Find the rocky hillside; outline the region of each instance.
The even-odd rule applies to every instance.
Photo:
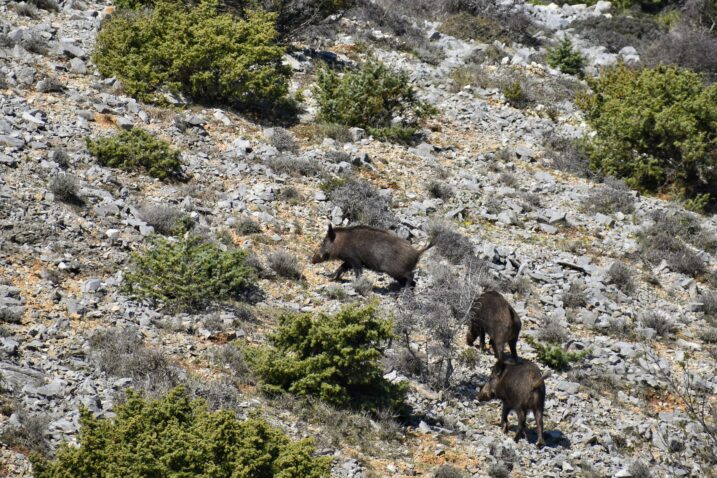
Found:
[[[571,139],[593,134],[574,100],[589,84],[546,64],[546,52],[566,37],[583,56],[588,79],[619,59],[629,64],[650,64],[661,39],[649,29],[665,27],[651,16],[631,16],[602,0],[591,6],[502,1],[485,12],[498,32],[489,38],[465,36],[459,15],[431,12],[429,2],[368,1],[291,32],[283,62],[291,69],[290,92],[300,92],[302,110],[295,121],[278,125],[218,104],[209,107],[172,94],[163,105],[132,99],[117,79],[102,76],[91,58],[98,31],[113,10],[109,1],[77,0],[0,4],[0,476],[31,477],[30,451],[52,454],[61,442],[77,443],[80,407],[107,419],[130,387],[156,396],[182,383],[190,394],[245,417],[257,413],[295,438],[315,436],[318,453],[332,457],[332,477],[431,476],[618,476],[714,476],[717,343],[717,216],[691,214],[668,196],[640,194],[617,180],[592,173]],[[334,313],[346,304],[375,300],[403,335],[392,342],[382,362],[388,380],[409,382],[409,415],[367,414],[288,396],[264,394],[235,347],[236,343],[263,344],[282,310]],[[527,440],[515,441],[500,430],[500,404],[475,398],[495,360],[490,354],[473,354],[465,344],[465,322],[429,305],[446,301],[445,276],[461,295],[496,288],[511,302],[524,323],[517,353],[547,369],[537,352],[544,343],[577,352],[575,361],[546,379],[546,448],[537,448],[532,417]],[[191,313],[174,313],[133,297],[124,286],[133,253],[145,250],[178,219],[223,250],[251,250],[251,262],[260,270],[252,297]],[[359,127],[330,131],[320,123],[315,81],[321,62],[346,70],[371,58],[406,73],[420,100],[436,109],[409,143],[381,141]],[[380,208],[388,227],[418,246],[442,237],[420,260],[413,299],[397,289],[388,276],[367,271],[363,280],[330,281],[335,263],[312,264],[310,259],[329,225],[350,224],[357,208]],[[143,172],[100,165],[85,141],[143,128],[181,152],[184,179],[162,181]],[[423,351],[427,370],[449,361],[452,371],[446,380],[414,372],[406,350]],[[607,38],[604,24],[629,17],[632,26]],[[342,200],[330,187],[347,179],[355,185]]]

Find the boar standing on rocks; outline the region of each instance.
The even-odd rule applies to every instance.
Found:
[[[478,400],[482,402],[497,398],[502,401],[502,407],[501,423],[504,432],[508,433],[508,416],[511,410],[516,411],[518,418],[518,429],[514,439],[517,443],[521,437],[526,437],[525,430],[525,424],[528,411],[532,411],[536,422],[537,430],[537,444],[540,448],[545,445],[543,434],[543,416],[546,391],[545,379],[550,376],[550,371],[543,375],[536,364],[527,360],[522,360],[518,362],[508,362],[498,361],[493,367],[488,381],[481,389],[478,395]]]
[[[364,268],[378,272],[386,273],[399,282],[401,286],[415,286],[414,270],[421,255],[433,245],[432,242],[422,249],[417,250],[406,240],[398,237],[388,231],[365,226],[343,227],[334,228],[330,224],[327,233],[321,245],[312,258],[312,264],[333,260],[343,261],[341,265],[332,276],[332,280],[339,280],[343,273],[352,269],[358,278]]]
[[[469,329],[466,337],[468,345],[473,345],[477,337],[480,339],[480,351],[485,350],[485,334],[487,333],[491,340],[491,345],[498,360],[502,360],[505,345],[507,342],[514,359],[518,358],[516,349],[517,341],[521,328],[521,321],[514,309],[500,293],[493,291],[488,291],[481,295],[471,308]]]

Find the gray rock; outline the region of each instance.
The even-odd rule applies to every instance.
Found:
[[[115,121],[118,126],[122,129],[127,131],[132,129],[134,126],[134,124],[132,120],[126,117],[122,116],[123,117],[117,117]]]
[[[92,293],[97,291],[101,288],[102,284],[102,280],[94,278],[96,279],[90,279],[85,282],[82,287],[82,291],[85,293]]]
[[[87,68],[85,62],[79,58],[75,57],[70,60],[70,72],[77,74],[87,74]]]
[[[366,137],[366,133],[364,129],[356,127],[353,127],[349,129],[349,131],[353,141],[357,142],[365,138]]]

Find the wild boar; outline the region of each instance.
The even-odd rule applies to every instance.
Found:
[[[521,437],[525,437],[525,424],[528,411],[532,411],[536,422],[537,430],[537,444],[540,448],[545,444],[543,436],[543,414],[546,390],[545,380],[551,373],[542,374],[536,363],[526,360],[522,360],[518,362],[510,362],[498,361],[493,367],[488,382],[484,384],[478,395],[478,400],[482,402],[497,398],[502,401],[502,407],[501,423],[504,432],[508,433],[508,416],[511,410],[515,411],[518,417],[518,429],[514,439],[517,443]]]
[[[430,243],[422,249],[417,250],[406,240],[398,237],[388,231],[374,228],[368,226],[340,227],[334,228],[329,224],[327,233],[322,243],[311,259],[313,264],[334,260],[342,261],[341,265],[332,276],[332,280],[339,280],[344,273],[352,269],[359,278],[364,268],[378,272],[384,272],[399,282],[401,286],[415,286],[414,270],[421,255],[434,244]]]
[[[489,291],[481,295],[473,305],[470,312],[470,322],[466,338],[468,345],[473,345],[477,337],[480,339],[480,351],[485,350],[485,334],[487,333],[491,340],[491,345],[497,359],[502,361],[505,344],[508,343],[513,358],[517,359],[516,343],[521,329],[521,321],[514,309],[499,292]]]

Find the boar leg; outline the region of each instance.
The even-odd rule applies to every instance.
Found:
[[[505,433],[509,432],[508,416],[510,412],[510,407],[506,404],[504,402],[502,409],[501,418],[501,423],[504,434]]]
[[[498,343],[495,339],[491,338],[491,345],[498,361],[501,362],[503,361],[504,345],[503,343]]]
[[[536,408],[533,412],[536,421],[537,435],[537,444],[539,448],[545,446],[545,443],[543,435],[543,411]]]
[[[341,276],[346,272],[350,270],[351,268],[350,264],[347,263],[349,262],[343,262],[339,267],[334,273],[332,276],[332,280],[336,281],[340,280]]]
[[[513,359],[517,361],[518,358],[516,346],[517,346],[517,338],[509,341],[509,346]]]
[[[481,352],[485,352],[486,348],[485,337],[485,331],[483,328],[479,328],[478,332],[480,341],[480,348]]]
[[[519,441],[521,437],[525,436],[526,414],[525,410],[520,409],[516,410],[518,419],[518,430],[514,438],[514,441],[517,442]]]

